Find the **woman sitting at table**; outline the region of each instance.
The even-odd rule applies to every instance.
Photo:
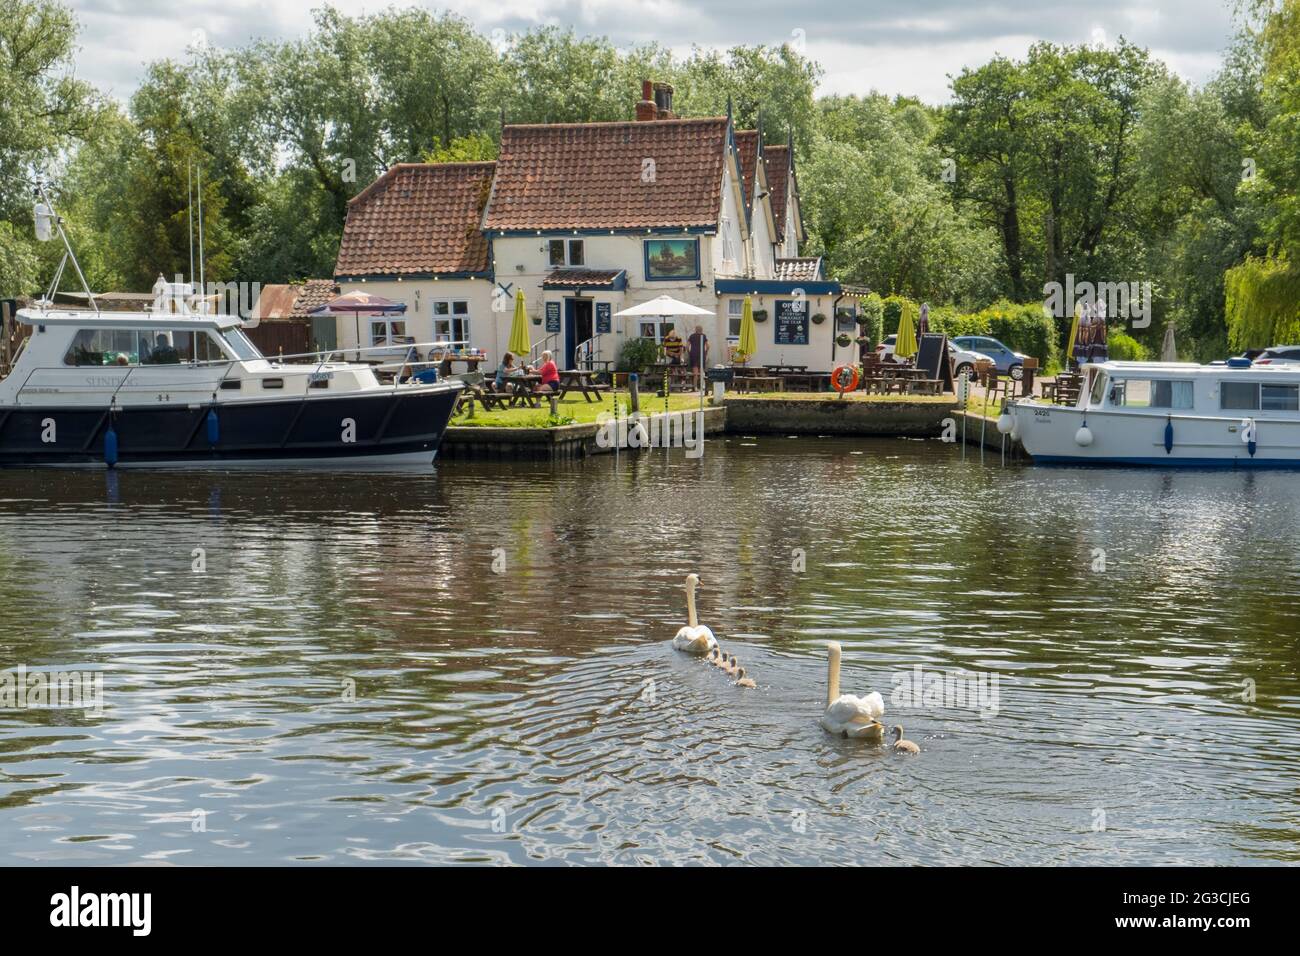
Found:
[[[524,374],[524,370],[514,364],[515,360],[514,354],[508,351],[503,354],[502,361],[496,373],[494,382],[497,389],[503,389],[505,385],[505,378],[515,376]]]
[[[558,369],[554,361],[552,352],[544,350],[541,354],[541,364],[536,371],[542,378],[537,390],[544,391],[558,392],[560,386]]]

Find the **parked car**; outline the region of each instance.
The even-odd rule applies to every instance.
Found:
[[[949,356],[953,364],[954,375],[958,377],[962,375],[973,376],[976,362],[983,360],[991,360],[989,356],[976,351],[960,348],[950,339],[948,343]],[[876,351],[882,362],[893,362],[896,339],[896,335],[889,335],[876,347]]]
[[[1251,357],[1255,365],[1279,365],[1300,363],[1300,346],[1275,346],[1253,355],[1246,353],[1243,357]]]
[[[1000,374],[1009,374],[1014,380],[1020,380],[1023,374],[1023,365],[1026,358],[1024,354],[1015,352],[994,338],[982,336],[961,336],[952,340],[958,347],[979,352],[991,359]]]

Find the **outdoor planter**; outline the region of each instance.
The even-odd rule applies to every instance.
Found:
[[[847,333],[841,333],[836,338],[836,344],[840,347],[847,347],[852,344],[853,340]]]
[[[766,321],[768,314],[766,310],[761,309],[753,311],[753,318],[755,322],[761,322]]]
[[[824,323],[826,319],[826,315],[823,313],[814,313],[811,317],[811,321],[815,324],[819,325]]]

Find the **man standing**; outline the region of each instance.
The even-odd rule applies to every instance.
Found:
[[[696,325],[694,332],[688,337],[689,362],[697,387],[702,387],[704,369],[707,367],[709,343],[701,325]]]
[[[671,365],[681,365],[685,347],[681,338],[677,333],[674,326],[669,326],[663,336],[661,345]]]

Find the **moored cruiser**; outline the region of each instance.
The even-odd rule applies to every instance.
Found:
[[[31,308],[19,310],[16,318],[31,329],[10,373],[0,381],[0,465],[220,465],[271,463],[324,464],[403,461],[431,464],[462,387],[459,382],[423,382],[398,367],[393,384],[383,384],[369,365],[322,361],[302,365],[266,359],[243,332],[238,317],[195,312],[188,284],[159,284],[152,313]]]
[[[1061,406],[1021,399],[1008,404],[1009,430],[1037,463],[1145,465],[1172,467],[1300,468],[1300,365],[1252,365],[1248,360],[1235,359],[1225,363],[1205,366],[1187,363],[1113,362],[1084,366],[1086,378],[1075,406]]]

